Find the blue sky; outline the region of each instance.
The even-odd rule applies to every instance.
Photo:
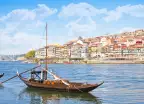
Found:
[[[24,53],[32,49],[37,49],[44,46],[44,31],[45,23],[48,22],[48,42],[51,44],[57,44],[55,43],[63,44],[68,41],[75,39],[79,36],[85,37],[94,37],[102,35],[119,33],[126,31],[133,31],[137,29],[142,29],[144,28],[143,24],[144,20],[144,1],[142,0],[100,0],[102,1],[96,0],[18,0],[1,0],[0,3],[0,54],[17,54]]]

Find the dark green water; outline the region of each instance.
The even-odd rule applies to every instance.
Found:
[[[42,90],[32,89],[27,88],[27,86],[21,81],[17,78],[14,79],[3,84],[4,85],[0,87],[0,104],[144,104],[144,65],[142,64],[127,64],[121,65],[115,64],[113,65],[109,64],[87,65],[75,65],[71,64],[67,65],[59,64],[53,64],[49,66],[51,70],[52,68],[54,72],[63,78],[70,79],[68,80],[80,82],[98,83],[102,81],[106,81],[103,85],[89,93],[90,94],[70,93],[66,93],[50,92]],[[5,73],[5,76],[0,79],[0,81],[2,81],[14,75],[15,75],[17,70],[20,72],[33,67],[36,65],[32,64],[25,64],[18,62],[0,62],[0,73]],[[26,76],[28,75],[24,75],[22,76]]]

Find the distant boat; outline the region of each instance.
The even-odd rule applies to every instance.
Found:
[[[16,62],[18,60],[13,60],[11,61]]]
[[[4,76],[4,72],[3,74],[0,74],[0,78]]]
[[[74,64],[71,62],[65,61],[64,64]]]
[[[48,48],[47,43],[47,23],[46,25],[46,48],[45,46],[46,53],[45,64],[45,68],[41,69],[43,70],[37,71],[35,70],[31,71],[31,77],[30,79],[26,78],[24,78],[20,75],[22,74],[17,73],[18,77],[29,87],[37,88],[40,89],[44,89],[50,91],[56,91],[73,92],[88,92],[93,90],[103,84],[105,82],[102,82],[98,84],[89,84],[85,83],[71,82],[67,80],[65,80],[61,78],[55,74],[49,71],[48,70],[48,56],[47,52]],[[47,75],[48,73],[54,77],[54,80],[51,80],[47,78]]]
[[[25,60],[27,61],[22,61],[22,63],[32,63],[32,62]]]
[[[29,63],[26,61],[22,61],[22,63]]]

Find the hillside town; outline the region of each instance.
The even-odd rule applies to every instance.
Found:
[[[62,45],[58,44],[54,44],[50,45],[47,46],[48,52],[48,62],[51,63],[99,63],[106,62],[106,63],[115,61],[116,62],[115,60],[119,60],[121,62],[127,61],[125,62],[127,63],[135,61],[143,61],[144,57],[144,31],[142,28],[141,30],[137,30],[132,32],[124,32],[119,34],[115,34],[106,36],[102,36],[90,38],[85,38],[85,39],[80,36],[79,36],[77,40],[73,40],[66,43]],[[44,62],[45,56],[46,54],[45,47],[42,47],[42,48],[35,50],[35,58],[36,58],[42,62]]]

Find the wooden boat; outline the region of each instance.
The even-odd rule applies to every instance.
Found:
[[[47,66],[48,61],[48,57],[47,52],[48,48],[47,43],[47,23],[46,26],[46,47],[45,47],[46,49],[45,68],[41,69],[43,70],[37,71],[35,70],[31,71],[31,77],[30,79],[26,78],[24,78],[20,75],[22,74],[17,73],[18,77],[29,87],[32,87],[41,89],[45,89],[49,91],[59,91],[74,92],[87,92],[91,91],[96,88],[103,84],[105,82],[102,82],[98,84],[88,84],[84,83],[70,82],[67,80],[65,80],[61,78],[53,73],[49,71],[48,70],[48,64]],[[47,75],[48,73],[52,75],[53,76],[55,80],[51,80],[47,78]]]
[[[66,62],[62,62],[65,64],[74,64],[72,62],[64,61]]]
[[[72,92],[87,92],[91,91],[96,88],[103,84],[104,82],[99,83],[101,84],[88,84],[82,83],[70,82],[67,80],[63,80],[64,81],[65,81],[63,84],[62,80],[45,80],[43,80],[45,81],[41,80],[28,79],[21,77],[23,76],[19,75],[17,76],[29,87],[44,89],[46,89],[48,91],[57,91]],[[65,82],[68,83],[68,85],[65,84]]]
[[[0,78],[4,76],[4,72],[3,74],[0,74]]]

